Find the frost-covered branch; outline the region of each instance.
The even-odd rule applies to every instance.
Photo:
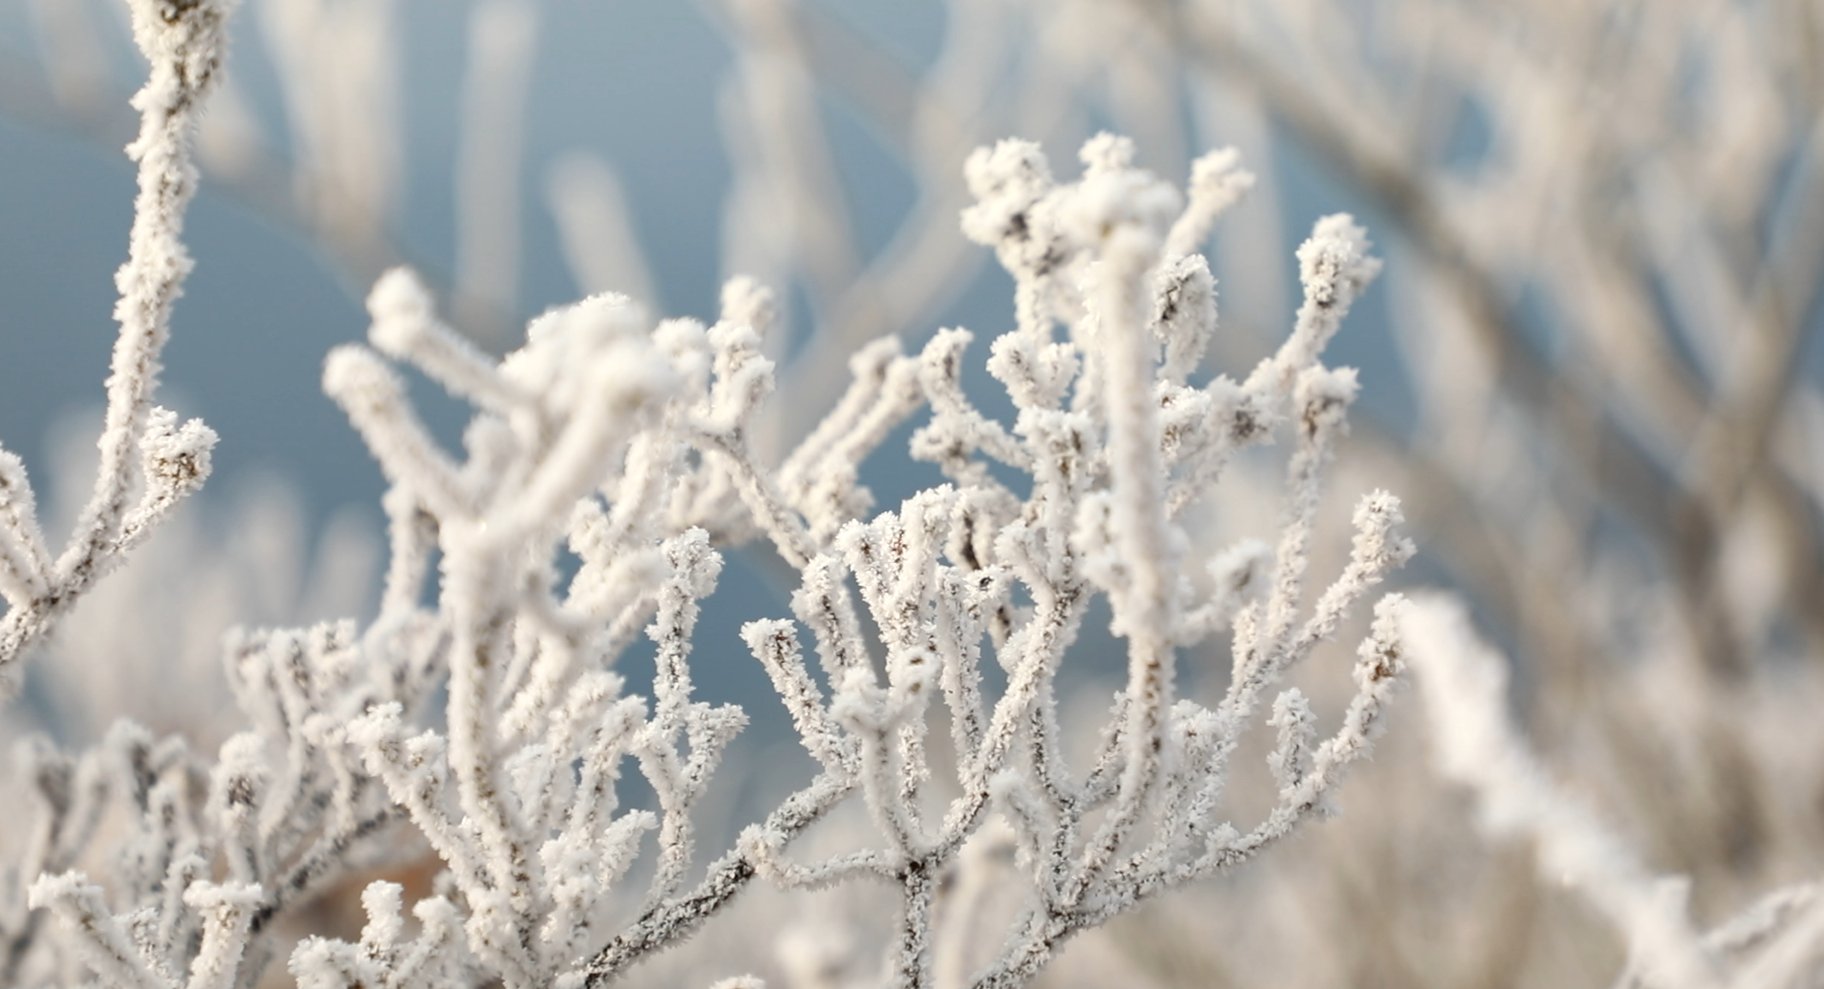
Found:
[[[208,475],[215,434],[196,419],[178,426],[174,413],[152,406],[173,309],[193,263],[182,241],[183,221],[198,179],[191,152],[192,136],[203,104],[221,74],[226,22],[235,0],[133,0],[129,5],[135,42],[151,64],[148,80],[132,100],[141,117],[139,135],[126,151],[139,167],[127,259],[115,277],[119,297],[113,313],[120,327],[111,360],[99,464],[93,490],[64,549],[51,560],[35,517],[29,483],[15,456],[0,450],[0,590],[9,606],[0,623],[0,686],[15,683],[14,668],[55,626],[81,596],[181,499],[196,490]]]

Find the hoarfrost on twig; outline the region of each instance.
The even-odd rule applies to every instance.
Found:
[[[773,462],[754,444],[748,424],[773,397],[778,301],[754,279],[730,279],[713,323],[650,319],[628,297],[604,293],[538,316],[519,348],[496,360],[452,331],[416,274],[390,270],[372,287],[368,343],[339,346],[324,363],[323,385],[367,443],[385,476],[391,562],[375,621],[234,632],[223,645],[229,683],[249,726],[209,756],[125,727],[100,751],[68,758],[40,746],[21,755],[41,781],[43,836],[25,861],[64,936],[7,958],[8,969],[78,964],[114,984],[225,989],[257,980],[277,921],[334,881],[409,855],[436,862],[429,894],[367,874],[358,940],[306,937],[288,964],[301,986],[597,986],[696,932],[756,878],[798,890],[863,880],[893,889],[900,908],[883,963],[891,985],[1016,985],[1036,973],[1065,939],[1169,888],[1234,868],[1324,808],[1342,770],[1365,755],[1402,664],[1387,598],[1356,664],[1356,696],[1329,738],[1296,691],[1275,704],[1277,803],[1252,830],[1219,819],[1228,762],[1261,701],[1408,554],[1396,499],[1379,491],[1363,501],[1349,565],[1310,609],[1302,599],[1320,477],[1355,391],[1354,373],[1322,366],[1321,350],[1377,267],[1348,218],[1326,217],[1300,255],[1308,301],[1284,346],[1241,381],[1199,378],[1216,319],[1214,278],[1195,248],[1250,180],[1227,151],[1198,162],[1189,197],[1136,166],[1133,142],[1102,134],[1083,147],[1084,177],[1059,184],[1037,145],[1009,140],[970,157],[964,232],[995,250],[1016,280],[1016,325],[988,346],[987,367],[1014,403],[1010,423],[981,412],[962,385],[972,334],[947,329],[910,355],[891,337],[863,348],[849,364],[855,383],[821,424]],[[202,483],[214,434],[148,403],[160,343],[184,268],[177,221],[191,181],[182,131],[218,61],[219,4],[140,0],[135,23],[155,64],[138,155],[148,174],[123,285],[122,338],[98,497],[65,559],[49,562],[19,461],[0,452],[0,582],[14,643],[38,635],[88,575]],[[817,767],[814,776],[705,865],[695,816],[746,713],[696,698],[697,624],[729,546],[754,541],[797,574],[791,619],[750,622],[742,632]],[[1236,450],[1283,434],[1293,441],[1277,548],[1257,539],[1197,560],[1185,525]],[[1070,767],[1056,705],[1061,674],[1096,597],[1108,598],[1128,669],[1091,764]],[[950,478],[883,512],[859,480],[862,461],[923,408],[911,451]],[[1214,708],[1176,694],[1177,648],[1232,630],[1236,676]],[[415,410],[399,366],[409,365],[475,409],[458,450],[440,444]],[[807,862],[795,847],[804,832],[849,800],[865,805],[879,843]],[[105,891],[69,870],[95,837],[89,806],[125,807],[124,864]],[[1025,892],[1022,913],[998,945],[966,922],[992,870],[1009,860]],[[611,667],[643,630],[657,648],[649,697]],[[620,775],[631,766],[653,790],[651,809],[623,806]],[[141,503],[125,505],[127,454],[140,456]],[[1007,672],[1004,688],[988,688],[988,661]]]

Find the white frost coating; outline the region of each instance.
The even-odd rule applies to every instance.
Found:
[[[141,474],[144,485],[139,501],[124,517],[116,545],[120,550],[130,547],[154,527],[183,499],[201,488],[211,471],[211,455],[217,440],[216,434],[199,420],[194,419],[178,424],[175,413],[155,406],[149,413],[141,443]]]
[[[33,493],[23,464],[16,455],[0,449],[0,592],[12,608],[23,607],[47,592],[51,563],[37,519]]]
[[[354,345],[344,345],[332,351],[324,363],[323,390],[344,409],[393,483],[410,488],[438,515],[454,515],[463,512],[471,500],[448,457],[439,450],[407,403],[404,381],[372,352]]]
[[[29,492],[0,494],[0,589],[10,604],[0,623],[0,693],[11,692],[13,668],[74,604],[178,499],[194,491],[207,476],[210,435],[200,422],[183,429],[183,478],[143,476],[172,462],[144,449],[149,425],[161,430],[152,440],[170,453],[167,424],[150,422],[163,348],[169,337],[171,314],[193,263],[182,240],[184,217],[198,178],[190,153],[196,118],[221,73],[226,21],[234,0],[133,0],[129,5],[134,41],[150,63],[150,76],[131,102],[140,115],[140,130],[126,152],[138,165],[134,216],[126,259],[114,278],[119,295],[113,314],[120,327],[111,360],[99,463],[93,489],[71,538],[49,569],[42,568]],[[149,501],[136,511],[127,503],[137,482],[145,481]],[[25,486],[23,470],[5,470],[7,490]]]
[[[202,916],[202,941],[191,964],[187,989],[230,989],[235,985],[241,959],[246,947],[247,930],[254,911],[264,899],[260,886],[249,884],[220,885],[198,881],[191,884],[182,894],[185,905]]]
[[[1315,727],[1315,718],[1305,695],[1295,688],[1289,688],[1276,699],[1268,724],[1278,729],[1278,742],[1269,759],[1269,765],[1279,786],[1282,799],[1294,792],[1310,770],[1310,759]]]
[[[1295,375],[1310,366],[1339,328],[1345,314],[1364,287],[1379,271],[1380,261],[1370,255],[1367,233],[1346,214],[1336,214],[1320,218],[1310,237],[1297,250],[1304,299],[1296,315],[1294,329],[1273,360],[1262,364],[1250,377],[1246,385],[1256,388],[1262,375]]]
[[[28,901],[33,908],[47,908],[80,933],[77,949],[87,964],[113,984],[141,989],[166,989],[165,984],[150,973],[127,934],[105,907],[100,887],[88,883],[80,873],[66,873],[58,876],[42,876],[32,884]]]
[[[1161,267],[1151,322],[1153,333],[1164,350],[1160,376],[1173,385],[1181,385],[1200,363],[1216,326],[1217,312],[1214,282],[1206,259],[1201,255],[1175,256],[1164,253],[1169,260]]]
[[[114,915],[106,905],[101,887],[89,884],[80,873],[41,877],[31,886],[30,901],[35,908],[46,908],[76,932],[77,950],[85,963],[111,985],[139,989],[228,989],[234,982],[247,945],[247,926],[262,891],[256,886],[242,884],[218,885],[194,878],[180,890],[182,907],[192,911],[201,928],[200,943],[187,967],[188,978],[175,981],[167,974],[170,942],[149,944],[129,932],[125,922],[131,918]],[[179,901],[171,898],[163,914],[163,928],[167,931],[181,918],[172,909]]]
[[[454,393],[503,415],[523,408],[529,399],[504,379],[481,352],[436,318],[429,293],[409,269],[394,269],[381,276],[370,293],[366,304],[372,320],[369,339],[377,349],[393,358],[412,361]]]
[[[1169,230],[1164,246],[1164,253],[1169,258],[1194,255],[1208,238],[1215,223],[1223,212],[1240,200],[1255,184],[1255,175],[1240,166],[1240,152],[1231,146],[1208,153],[1193,161],[1190,180],[1188,207]]]

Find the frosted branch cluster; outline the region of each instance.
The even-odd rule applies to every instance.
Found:
[[[247,987],[281,964],[305,987],[600,986],[694,933],[755,881],[795,890],[866,881],[892,889],[900,907],[880,975],[889,986],[1022,985],[1070,938],[1163,891],[1233,869],[1324,812],[1343,772],[1367,753],[1404,665],[1395,597],[1381,598],[1353,669],[1354,694],[1327,735],[1303,694],[1280,685],[1410,555],[1396,498],[1377,490],[1360,501],[1348,563],[1321,591],[1306,590],[1318,488],[1357,389],[1354,372],[1323,365],[1322,350],[1378,267],[1362,230],[1344,215],[1324,218],[1298,254],[1305,301],[1284,344],[1240,380],[1199,371],[1216,322],[1215,284],[1198,245],[1251,180],[1227,150],[1197,163],[1188,197],[1134,165],[1131,143],[1103,134],[1084,146],[1082,179],[1060,184],[1036,144],[1007,140],[970,157],[964,233],[995,252],[1016,282],[1016,319],[985,357],[1012,413],[993,415],[970,397],[968,330],[941,330],[916,354],[887,337],[855,354],[848,394],[776,464],[758,455],[745,428],[775,388],[764,339],[780,329],[772,293],[747,278],[727,284],[716,321],[650,320],[629,297],[602,294],[534,319],[522,347],[496,361],[452,331],[415,274],[395,269],[372,288],[368,342],[332,351],[322,378],[386,474],[390,559],[375,620],[237,631],[225,645],[225,669],[246,726],[211,753],[123,722],[94,750],[70,755],[37,741],[21,749],[18,769],[34,795],[30,839],[13,869],[30,896],[0,904],[0,981],[23,985]],[[212,433],[147,403],[187,260],[178,237],[191,183],[184,130],[218,65],[223,5],[205,0],[142,0],[132,9],[153,76],[142,96],[141,181],[97,493],[69,550],[53,562],[38,535],[22,467],[0,457],[7,664],[120,552],[206,477]],[[752,542],[796,573],[791,617],[750,623],[743,631],[817,770],[720,854],[703,854],[694,818],[747,714],[696,698],[694,653],[697,622],[730,548]],[[1277,534],[1198,558],[1186,528],[1241,450],[1286,444],[1285,504]],[[1058,711],[1059,681],[1095,601],[1105,597],[1128,670],[1088,763],[1069,766]],[[899,426],[918,419],[910,450],[944,479],[883,512],[860,480],[861,463]],[[982,844],[1009,844],[1024,891],[1022,913],[998,936],[971,930]],[[288,952],[277,932],[302,904],[357,876],[366,923],[355,941],[309,935]],[[1275,801],[1259,820],[1237,820],[1223,798],[1244,733],[1271,728]],[[458,450],[439,444],[414,408],[400,366],[410,366],[474,408]],[[875,832],[862,849],[807,862],[799,837],[845,802],[864,805]],[[1233,674],[1214,705],[1179,696],[1179,652],[1227,639]],[[648,690],[615,668],[643,635],[657,652]],[[650,801],[625,800],[621,776],[640,774]],[[998,941],[981,959],[957,955],[959,941]],[[415,870],[433,878],[412,888],[391,877]]]

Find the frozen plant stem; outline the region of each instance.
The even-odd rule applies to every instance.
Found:
[[[139,135],[126,151],[137,163],[137,189],[127,259],[115,277],[120,296],[114,311],[120,329],[112,355],[98,470],[93,490],[67,546],[48,568],[23,471],[15,468],[0,485],[0,540],[10,551],[0,563],[10,574],[9,609],[0,624],[0,683],[15,683],[14,668],[86,591],[183,496],[199,487],[207,476],[215,434],[195,420],[175,429],[170,415],[154,437],[147,430],[160,425],[152,407],[173,308],[193,263],[182,241],[184,215],[196,188],[197,172],[191,158],[191,140],[199,110],[221,71],[226,18],[235,0],[129,0],[134,40],[151,65],[147,82],[132,100],[141,120]],[[129,505],[137,480],[143,482],[143,500],[137,510]]]

